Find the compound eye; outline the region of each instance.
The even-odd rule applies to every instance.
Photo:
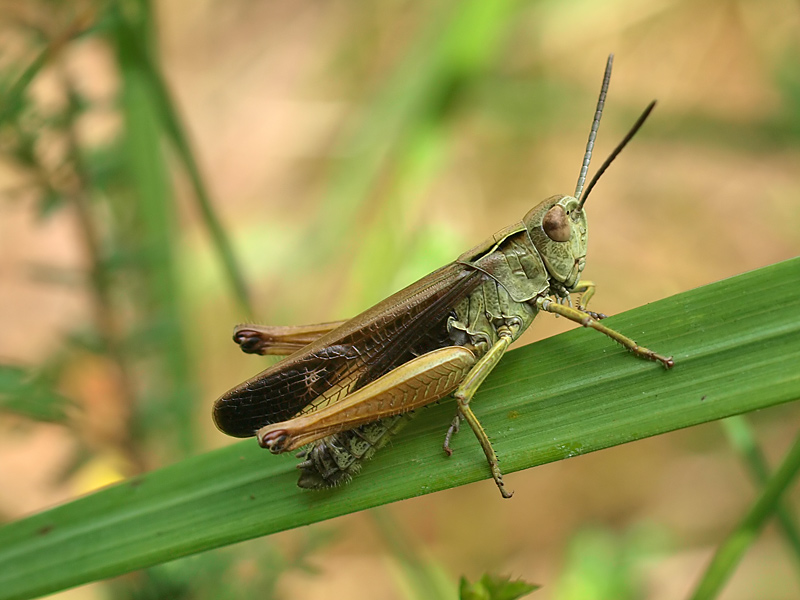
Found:
[[[557,204],[547,211],[543,219],[542,226],[547,236],[552,240],[558,242],[564,242],[569,241],[571,234],[571,229],[567,214],[562,206]]]

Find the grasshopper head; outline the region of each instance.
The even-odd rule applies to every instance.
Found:
[[[647,118],[655,105],[655,101],[651,102],[626,135],[598,170],[584,191],[584,185],[603,108],[610,79],[613,55],[609,55],[599,98],[574,196],[559,195],[550,197],[529,211],[523,220],[532,240],[550,275],[559,285],[569,291],[574,289],[584,268],[587,249],[588,229],[584,205],[595,184],[611,163],[635,134]]]
[[[546,199],[526,214],[523,220],[531,238],[551,277],[570,290],[574,288],[584,268],[587,249],[588,227],[585,213],[577,199],[571,196],[556,195]]]

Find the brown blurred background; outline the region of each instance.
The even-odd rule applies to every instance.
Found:
[[[587,206],[592,230],[586,275],[599,285],[593,308],[611,314],[800,254],[800,5],[789,0],[685,2],[408,2],[164,1],[120,3],[125,11],[145,11],[153,48],[213,205],[252,293],[252,310],[234,297],[196,201],[197,191],[180,155],[164,138],[162,155],[143,152],[140,160],[117,143],[137,102],[124,97],[124,48],[106,19],[105,2],[0,1],[0,67],[6,93],[46,47],[50,49],[16,107],[3,108],[0,153],[0,363],[34,381],[38,408],[6,411],[0,417],[0,520],[13,520],[136,472],[231,442],[210,423],[210,405],[220,393],[263,368],[267,359],[242,355],[229,338],[236,322],[309,323],[349,317],[456,256],[555,193],[573,193],[607,53],[615,52],[615,69],[595,152],[596,167],[652,98],[660,102],[649,122],[602,179]],[[223,561],[243,584],[239,591],[189,590],[157,597],[243,597],[254,572],[324,537],[307,560],[319,570],[278,569],[270,586],[280,598],[414,598],[380,519],[387,518],[402,528],[444,587],[492,570],[545,585],[535,599],[685,598],[717,544],[751,503],[756,492],[718,425],[713,423],[508,476],[517,497],[507,503],[485,482],[384,507],[382,516],[359,514],[182,561]],[[800,597],[798,569],[776,531],[768,527],[720,597],[729,599]],[[749,417],[773,465],[797,432],[798,407],[789,405]],[[68,598],[136,597],[134,579],[67,591]],[[119,165],[163,161],[163,179],[147,183]],[[523,340],[528,343],[572,327],[543,315]],[[153,199],[153,206],[135,204],[136,193]]]

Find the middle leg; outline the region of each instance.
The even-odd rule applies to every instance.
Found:
[[[470,402],[479,387],[491,371],[498,363],[511,343],[513,338],[510,329],[499,330],[500,338],[475,365],[470,371],[453,394],[457,401],[459,413],[448,431],[448,436],[445,441],[445,451],[449,450],[449,437],[458,430],[457,420],[462,417],[467,421],[478,440],[486,457],[494,480],[504,498],[510,498],[514,492],[508,492],[504,485],[498,458],[487,435],[470,406]]]

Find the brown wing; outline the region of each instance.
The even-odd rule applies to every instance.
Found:
[[[289,419],[298,414],[309,412],[336,401],[419,354],[450,344],[446,337],[446,321],[456,302],[476,288],[486,275],[462,264],[451,263],[383,301],[280,362],[232,389],[215,402],[214,419],[218,428],[227,434],[238,437],[251,437],[263,426]]]

